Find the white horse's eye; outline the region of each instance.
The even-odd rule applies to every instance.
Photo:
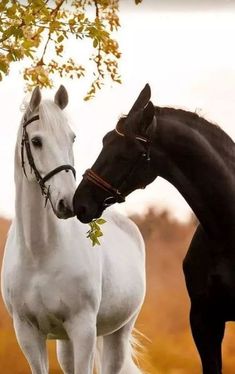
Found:
[[[31,141],[34,147],[41,148],[42,146],[42,142],[41,138],[37,136],[37,137],[32,138],[32,139]]]
[[[76,135],[74,135],[73,138],[73,143],[74,143],[76,139]]]

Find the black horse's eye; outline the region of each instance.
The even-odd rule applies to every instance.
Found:
[[[34,147],[41,148],[42,146],[42,142],[41,138],[37,136],[37,137],[32,138],[32,139],[31,141]]]

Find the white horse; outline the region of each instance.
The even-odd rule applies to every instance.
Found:
[[[92,374],[94,365],[97,337],[101,337],[101,356],[99,370],[102,374],[134,374],[141,373],[133,361],[130,343],[132,330],[143,301],[145,292],[145,257],[143,240],[136,226],[128,219],[114,212],[108,212],[104,218],[108,221],[103,227],[104,236],[100,247],[92,247],[86,236],[87,226],[82,224],[75,218],[64,220],[57,219],[73,216],[72,200],[75,190],[72,144],[74,140],[74,135],[62,110],[68,104],[68,94],[62,85],[57,92],[54,101],[41,101],[40,89],[35,89],[21,123],[18,134],[15,156],[16,215],[9,232],[5,250],[2,271],[2,295],[8,311],[12,317],[17,339],[33,374],[48,374],[48,362],[46,348],[46,339],[56,339],[58,360],[64,373],[69,374]]]

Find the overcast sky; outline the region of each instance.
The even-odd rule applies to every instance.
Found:
[[[235,0],[144,0],[139,6],[142,10],[159,11],[165,10],[166,11],[196,11],[194,10],[201,11],[220,10],[227,11],[235,7]],[[131,0],[121,0],[121,5],[122,9],[126,8],[126,10],[133,11],[133,6]]]
[[[136,97],[147,81],[152,86],[152,100],[155,105],[174,106],[198,111],[208,119],[217,123],[235,139],[235,50],[234,46],[235,24],[235,10],[227,12],[227,6],[234,2],[220,1],[186,1],[192,8],[194,3],[211,4],[224,4],[221,11],[217,9],[206,11],[186,11],[184,6],[181,11],[175,12],[171,7],[169,11],[157,11],[153,5],[159,1],[144,0],[143,4],[136,7],[133,4],[131,16],[126,6],[121,8],[121,28],[118,34],[122,56],[120,63],[123,85],[108,83],[92,102],[84,103],[83,98],[89,87],[89,77],[78,81],[57,80],[55,89],[62,83],[68,88],[70,101],[67,111],[71,119],[72,126],[77,134],[77,141],[75,145],[75,156],[78,182],[85,169],[91,166],[101,148],[101,141],[104,134],[114,127],[119,116],[123,113],[127,113]],[[19,109],[24,96],[24,83],[20,74],[23,68],[22,64],[15,64],[9,76],[0,85],[0,105],[1,109],[0,132],[0,214],[12,217],[14,213],[14,185],[13,176],[14,146],[17,129],[22,114]],[[125,212],[142,212],[148,205],[153,205],[160,209],[169,208],[173,215],[185,219],[189,216],[190,210],[184,200],[174,188],[165,181],[158,179],[144,191],[137,191],[130,196],[125,204],[121,204],[118,208]],[[85,60],[90,48],[81,42],[81,49],[77,52],[76,44],[70,42],[70,49],[76,55]],[[178,5],[184,1],[164,1],[158,2]],[[52,97],[55,91],[43,93],[43,97]]]

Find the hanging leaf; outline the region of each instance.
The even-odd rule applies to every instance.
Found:
[[[99,219],[93,220],[93,221],[89,223],[90,228],[87,232],[87,238],[89,238],[91,240],[92,244],[92,246],[99,245],[100,245],[100,242],[98,238],[102,237],[103,235],[102,231],[101,230],[100,225],[102,225],[106,222],[104,219],[100,218]]]

